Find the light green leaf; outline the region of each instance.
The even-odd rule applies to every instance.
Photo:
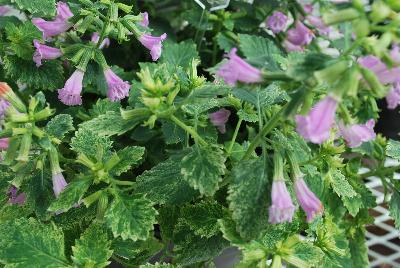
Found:
[[[268,215],[267,213],[270,193],[268,191],[268,178],[262,160],[249,160],[241,162],[235,166],[231,173],[232,179],[228,193],[229,207],[232,212],[232,216],[237,224],[237,229],[242,237],[249,239],[257,238],[262,232],[268,224]]]
[[[242,100],[252,104],[256,107],[266,108],[274,104],[280,103],[284,100],[288,99],[288,96],[286,92],[282,90],[278,83],[271,83],[268,87],[264,88],[259,88],[256,90],[251,90],[244,88],[234,88],[232,92],[234,96]]]
[[[135,189],[136,193],[147,194],[147,196],[152,202],[160,204],[174,204],[178,205],[190,201],[199,196],[198,192],[189,186],[189,185],[183,178],[181,172],[180,161],[176,159],[171,159],[160,163],[150,170],[144,172],[144,173],[137,177]]]
[[[215,148],[207,147],[192,147],[191,152],[182,159],[181,167],[181,172],[184,178],[194,189],[198,189],[201,194],[212,196],[218,188],[218,183],[222,180],[222,176],[225,172],[225,158],[221,149],[214,147]]]
[[[153,203],[142,195],[135,195],[131,196],[120,193],[122,194],[117,194],[109,207],[106,211],[105,215],[106,223],[111,229],[115,238],[120,236],[124,239],[132,239],[133,241],[140,240],[146,240],[155,223],[155,219],[157,212],[153,207]]]
[[[170,42],[166,42],[164,46],[162,55],[160,59],[160,63],[167,63],[172,66],[180,66],[184,68],[188,68],[193,58],[199,58],[198,53],[195,44],[191,41],[186,41],[178,44]]]
[[[67,211],[81,200],[88,189],[92,182],[92,179],[88,178],[80,179],[78,178],[68,184],[66,188],[62,191],[60,195],[50,206],[48,210],[53,212],[60,211]]]
[[[19,25],[12,24],[8,24],[5,28],[8,42],[9,40],[11,44],[8,44],[8,49],[11,49],[17,56],[26,60],[32,60],[32,56],[34,51],[33,42],[34,39],[41,39],[41,32],[29,21]]]
[[[71,149],[78,153],[82,153],[90,157],[96,157],[99,150],[100,150],[104,153],[108,151],[112,148],[112,141],[107,137],[97,135],[89,129],[84,128],[80,128],[75,133],[75,137],[72,138],[70,143]]]
[[[47,124],[45,128],[45,130],[48,134],[61,140],[62,140],[67,133],[74,130],[73,124],[73,120],[72,116],[65,114],[58,114],[50,120]]]
[[[254,111],[241,109],[241,110],[238,111],[237,114],[239,117],[241,119],[247,122],[257,122],[259,118],[257,113]]]
[[[140,268],[173,268],[178,267],[180,266],[176,266],[171,264],[163,263],[158,263],[158,262],[154,264],[149,264],[141,265]]]
[[[111,243],[108,239],[107,232],[100,226],[95,224],[91,224],[81,236],[79,240],[76,240],[75,244],[72,248],[73,254],[72,259],[74,263],[77,267],[94,268],[100,268],[105,267],[111,262],[107,260],[111,257],[113,252],[114,251],[110,250]]]
[[[348,198],[356,196],[357,194],[349,183],[345,176],[337,169],[333,169],[335,170],[331,170],[330,175],[328,178],[330,182],[333,189],[339,197],[344,198],[344,197],[348,197]]]
[[[399,192],[395,189],[394,189],[390,200],[389,207],[390,211],[390,215],[395,221],[396,228],[400,229],[400,196]]]
[[[112,174],[114,174],[118,176],[139,164],[142,159],[145,152],[145,148],[144,147],[134,146],[128,146],[121,150],[117,153],[120,160],[117,165],[112,168]]]
[[[395,159],[400,160],[400,142],[398,141],[393,140],[389,140],[386,147],[386,155]]]
[[[16,4],[18,5],[19,9],[27,11],[30,13],[35,17],[51,17],[55,15],[56,11],[56,9],[55,0],[15,0]]]
[[[68,262],[64,254],[64,236],[61,229],[57,228],[54,224],[42,224],[32,218],[28,219],[21,218],[14,221],[1,223],[0,226],[0,231],[1,235],[0,242],[0,262],[6,265],[6,267],[24,268],[29,267],[36,268],[40,268],[44,267],[53,268],[71,267]]]

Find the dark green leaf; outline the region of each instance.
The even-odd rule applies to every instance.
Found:
[[[118,176],[139,164],[142,159],[145,152],[145,148],[144,147],[134,146],[129,146],[121,150],[117,153],[120,160],[117,165],[112,168],[112,174],[114,174]]]
[[[62,140],[67,133],[74,130],[73,124],[73,120],[72,116],[65,114],[58,114],[49,121],[46,126],[45,129],[48,134],[61,140]]]
[[[32,14],[35,17],[51,17],[55,15],[56,9],[55,0],[15,0],[16,3],[21,10],[25,10]]]

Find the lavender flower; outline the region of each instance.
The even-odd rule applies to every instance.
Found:
[[[323,212],[323,206],[320,200],[316,196],[308,187],[305,182],[303,178],[300,177],[295,180],[295,190],[298,202],[307,215],[307,222],[311,222],[314,218],[317,215]]]
[[[364,67],[365,68],[369,69],[375,73],[382,84],[388,84],[400,81],[400,69],[399,67],[391,68],[393,69],[388,69],[385,63],[384,63],[378,58],[374,56],[370,55],[369,56],[363,57],[358,60],[358,63]]]
[[[272,185],[271,198],[272,203],[269,209],[269,222],[274,224],[279,223],[288,222],[292,222],[293,215],[295,210],[295,206],[293,204],[289,193],[283,180],[274,180]]]
[[[392,48],[390,52],[390,56],[393,61],[397,64],[400,64],[400,46],[397,44],[396,44],[392,46]]]
[[[337,105],[337,100],[332,96],[327,96],[313,107],[309,114],[305,116],[299,115],[296,116],[297,132],[301,135],[307,140],[317,144],[320,144],[329,139],[330,134],[330,130],[334,122]]]
[[[3,16],[11,10],[8,6],[0,6],[0,16]]]
[[[375,139],[376,135],[373,128],[374,128],[375,123],[373,119],[369,119],[365,124],[357,124],[346,126],[341,122],[339,124],[339,129],[341,134],[350,148],[355,148],[359,146],[364,142],[366,142]]]
[[[129,94],[130,84],[126,81],[124,81],[119,77],[109,68],[104,71],[104,73],[108,87],[108,93],[107,91],[108,98],[112,101],[118,101],[128,96]]]
[[[142,44],[144,46],[148,49],[150,50],[150,53],[153,61],[157,61],[161,55],[162,49],[162,41],[163,41],[167,38],[167,34],[165,33],[159,37],[155,37],[148,34],[144,34],[141,36],[140,36],[139,40]]]
[[[226,127],[225,125],[227,122],[231,113],[229,110],[223,108],[213,113],[209,114],[209,117],[212,124],[217,127],[220,132],[220,133],[224,134],[226,131]]]
[[[270,30],[275,34],[281,32],[285,29],[288,19],[288,17],[283,13],[279,11],[275,11],[272,15],[267,18],[267,25]]]
[[[77,69],[66,82],[64,88],[58,90],[58,97],[61,102],[65,104],[70,106],[77,105],[81,105],[82,103],[81,95],[83,78],[84,76],[84,72],[78,69]]]
[[[237,50],[236,48],[232,48],[232,49],[228,55],[229,61],[222,65],[217,72],[217,76],[221,77],[227,84],[231,85],[235,85],[237,81],[245,83],[254,83],[262,81],[262,74],[260,70],[252,66],[246,62],[236,54]]]
[[[9,106],[10,106],[10,103],[7,101],[1,98],[0,99],[0,119],[3,119]]]
[[[33,42],[36,49],[35,53],[33,55],[33,60],[36,64],[37,67],[40,67],[42,64],[42,60],[50,60],[55,59],[61,56],[62,54],[61,50],[57,48],[55,48],[41,44],[40,43],[36,38]]]
[[[0,151],[3,151],[8,149],[9,145],[9,138],[1,138],[0,141]]]
[[[399,104],[400,106],[400,82],[396,82],[395,84],[394,82],[392,89],[391,89],[386,97],[386,101],[388,105],[388,109],[395,109]]]
[[[68,185],[63,176],[62,173],[55,173],[57,174],[53,174],[52,178],[53,186],[53,190],[56,197],[58,198],[60,194],[65,188]]]
[[[9,198],[8,202],[11,204],[16,205],[14,204],[22,205],[25,203],[26,199],[26,193],[24,193],[24,192],[17,195],[18,189],[18,188],[13,185],[12,184],[7,193]]]
[[[300,46],[296,45],[295,45],[287,40],[286,39],[283,43],[283,45],[288,52],[304,52],[304,48]]]
[[[72,24],[68,22],[68,19],[72,17],[74,15],[73,14],[70,10],[67,4],[62,2],[58,2],[57,5],[57,14],[54,20],[52,21],[47,21],[41,18],[34,18],[32,19],[32,23],[41,31],[43,35],[43,39],[54,36],[58,35],[68,30],[72,25]]]
[[[144,13],[139,13],[141,14],[143,18],[141,22],[139,24],[144,27],[148,27],[149,23],[149,17],[147,12],[142,12]]]
[[[295,25],[295,28],[289,29],[287,33],[287,40],[294,45],[303,46],[310,44],[312,40],[314,37],[314,35],[311,30],[307,28],[304,24],[299,21],[297,21]]]
[[[106,48],[110,46],[110,40],[109,38],[105,38],[99,46],[100,49]],[[95,32],[92,34],[91,41],[92,42],[96,44],[99,42],[100,36],[98,32]]]
[[[322,18],[317,16],[312,15],[308,15],[307,18],[308,22],[317,29],[319,33],[323,35],[327,35],[331,32],[332,28],[328,26],[323,22]]]

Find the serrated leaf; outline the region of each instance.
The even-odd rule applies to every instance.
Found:
[[[280,50],[278,49],[272,41],[260,36],[243,34],[239,34],[240,46],[241,50],[246,57],[248,62],[259,68],[265,68],[269,70],[279,70],[278,65],[273,57],[274,54],[281,54]]]
[[[73,124],[73,120],[72,116],[65,114],[58,114],[50,120],[47,124],[45,128],[45,130],[48,134],[61,140],[62,140],[67,133],[74,130]]]
[[[294,245],[291,249],[293,255],[289,257],[283,258],[283,259],[299,268],[316,267],[320,264],[324,255],[322,251],[317,247],[312,244],[312,243],[304,241],[300,241]],[[291,262],[295,257],[297,262],[294,262],[296,261]],[[304,262],[303,263],[302,265],[295,265],[301,263],[300,261]]]
[[[244,101],[246,101],[252,104],[256,107],[265,108],[274,104],[280,103],[284,100],[288,99],[288,96],[281,88],[277,83],[273,83],[265,88],[259,88],[256,90],[251,90],[243,88],[234,88],[232,92],[234,96]]]
[[[164,46],[162,55],[160,59],[160,63],[166,63],[173,66],[180,66],[184,68],[188,68],[193,58],[199,58],[198,53],[195,44],[191,41],[184,41],[186,42],[176,43],[167,42]]]
[[[339,197],[343,198],[346,197],[350,198],[356,196],[357,194],[349,183],[345,176],[337,169],[335,169],[330,172],[331,176],[328,177],[331,184],[332,188],[336,193]]]
[[[64,236],[61,229],[56,227],[54,224],[42,224],[32,218],[28,219],[21,218],[16,220],[0,224],[0,232],[2,235],[0,241],[0,257],[1,263],[5,264],[8,267],[23,268],[27,267],[38,268],[46,267],[53,268],[70,267],[70,266],[64,254]]]
[[[153,203],[142,195],[135,195],[131,196],[120,193],[122,194],[117,194],[109,207],[105,213],[106,224],[111,228],[115,238],[120,236],[123,239],[132,239],[133,241],[140,240],[146,240],[155,223],[155,219],[157,212],[153,207]]]
[[[225,172],[225,158],[222,151],[218,148],[204,147],[195,147],[191,149],[191,152],[182,159],[181,168],[181,172],[184,178],[194,189],[198,189],[201,194],[209,195],[209,196],[213,195],[218,188],[218,183],[222,180],[222,176]]]
[[[27,11],[36,17],[51,17],[55,15],[56,11],[56,9],[55,0],[15,0],[15,2],[21,10]]]
[[[171,264],[163,263],[158,263],[158,262],[154,264],[149,264],[141,265],[140,268],[173,268],[178,267],[180,266],[176,266]]]
[[[400,160],[400,142],[398,141],[393,140],[389,140],[386,147],[386,155],[395,159]]]
[[[352,266],[350,267],[360,268],[369,267],[368,248],[366,243],[365,228],[363,227],[357,227],[359,228],[355,228],[355,232],[353,235],[349,240],[349,245],[351,256],[351,262]]]
[[[34,39],[41,39],[41,32],[29,21],[26,22],[20,25],[16,25],[9,23],[5,28],[7,39],[10,43],[6,45],[8,49],[9,49],[19,57],[28,60],[32,60],[32,56],[34,51],[33,42]]]
[[[4,68],[6,76],[10,79],[24,83],[30,88],[34,89],[47,90],[56,90],[62,87],[64,82],[63,69],[61,61],[57,60],[53,60],[45,62],[38,68],[32,60],[24,60],[15,56],[9,55],[4,58]]]
[[[120,162],[118,162],[118,164],[112,168],[111,173],[116,175],[118,176],[132,168],[136,166],[142,159],[145,152],[145,148],[144,147],[134,146],[129,146],[117,152],[118,157],[120,158]]]
[[[268,178],[264,169],[264,165],[261,160],[249,160],[241,162],[235,166],[231,173],[232,179],[228,193],[229,207],[232,212],[232,216],[237,224],[237,229],[241,236],[247,239],[253,239],[259,236],[261,232],[265,228],[268,223],[268,205],[270,193],[268,191]]]
[[[75,137],[72,138],[70,143],[71,149],[78,153],[82,153],[90,157],[96,157],[98,152],[99,148],[104,152],[109,151],[112,147],[112,141],[107,137],[97,135],[92,131],[88,129],[84,128],[80,128],[75,133]]]
[[[221,32],[217,34],[216,38],[216,42],[217,42],[219,47],[226,52],[229,52],[234,46],[235,48],[236,42],[228,37],[222,33]]]
[[[162,130],[164,138],[166,144],[176,144],[180,142],[183,142],[186,138],[186,134],[184,130],[175,124],[169,121],[164,121],[162,124],[161,130]]]
[[[69,183],[65,189],[61,193],[59,197],[52,203],[48,209],[50,211],[56,212],[57,211],[68,211],[70,208],[79,203],[88,189],[92,182],[92,179],[88,178],[80,179],[78,178]]]
[[[395,189],[394,189],[391,197],[389,205],[390,215],[395,221],[396,228],[400,229],[400,196],[399,192]]]
[[[47,171],[43,172],[43,173],[39,171],[35,171],[29,178],[28,185],[26,189],[27,197],[27,201],[34,210],[37,218],[45,220],[50,217],[50,212],[46,211],[54,198],[54,193],[52,187],[51,178],[51,174]]]
[[[144,173],[137,177],[135,190],[137,193],[146,194],[149,199],[155,203],[160,204],[173,204],[178,205],[192,200],[200,194],[197,191],[190,187],[188,183],[184,180],[182,175],[180,172],[181,170],[180,161],[172,159],[169,160],[162,162],[155,166],[150,170],[144,172]]]
[[[90,115],[94,117],[96,117],[100,115],[105,114],[109,111],[118,112],[120,111],[121,105],[119,102],[112,102],[107,98],[105,99],[98,99],[96,102],[89,111]]]
[[[100,226],[95,224],[91,224],[82,235],[79,240],[76,240],[75,246],[72,247],[73,254],[72,259],[75,265],[79,267],[87,267],[100,268],[105,267],[111,262],[107,260],[111,257],[113,252],[110,248],[112,242],[108,240],[108,236],[106,231]]]
[[[252,113],[249,112],[243,109],[242,109],[238,111],[237,114],[239,117],[241,119],[247,122],[257,122],[259,118],[258,119],[258,114],[256,112]]]

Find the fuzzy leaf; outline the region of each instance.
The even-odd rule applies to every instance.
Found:
[[[274,104],[279,103],[288,98],[287,94],[285,93],[277,83],[273,83],[265,88],[259,88],[256,90],[251,90],[243,88],[236,88],[232,91],[233,95],[242,100],[250,103],[257,107],[265,108]]]
[[[368,248],[366,244],[365,228],[363,227],[354,228],[355,232],[353,235],[354,236],[349,239],[349,246],[351,255],[351,259],[352,267],[358,268],[369,267]]]
[[[192,200],[200,194],[197,191],[190,187],[188,183],[184,180],[181,173],[180,161],[171,159],[160,163],[151,169],[138,176],[136,182],[136,193],[146,194],[151,201],[158,204],[174,204],[178,205]]]
[[[197,147],[192,149],[192,151],[182,159],[181,168],[182,166],[181,172],[184,178],[194,189],[198,189],[201,194],[212,196],[218,188],[218,183],[222,180],[222,176],[225,172],[225,158],[222,151],[218,148],[213,148],[209,147],[203,148]]]
[[[400,195],[398,191],[397,190],[393,190],[393,193],[391,197],[389,205],[390,211],[390,215],[395,221],[396,228],[400,229]]]
[[[185,140],[186,138],[186,134],[184,130],[175,124],[172,123],[168,121],[164,121],[162,124],[162,130],[164,138],[166,144],[176,144],[181,142]]]
[[[158,262],[154,264],[149,264],[141,265],[140,268],[173,268],[178,267],[180,266],[176,266],[171,264],[163,263],[158,263]]]
[[[78,153],[84,153],[85,155],[95,157],[100,147],[104,153],[110,150],[112,146],[112,141],[107,137],[97,135],[92,131],[88,129],[84,128],[80,128],[75,133],[75,137],[71,141],[71,149]]]
[[[398,141],[393,140],[389,140],[386,147],[386,155],[395,159],[400,160],[400,142]]]
[[[184,68],[188,68],[193,58],[199,58],[197,51],[196,46],[191,40],[186,42],[182,42],[178,44],[176,43],[167,42],[164,46],[162,55],[160,59],[160,63],[167,63],[173,66],[180,66]]]
[[[268,224],[268,217],[267,213],[268,209],[269,195],[267,184],[268,184],[268,178],[261,160],[249,160],[241,162],[235,166],[231,173],[232,179],[228,193],[229,207],[232,212],[232,216],[237,224],[237,229],[243,238],[250,239],[256,238]]]
[[[32,60],[32,56],[34,51],[33,42],[34,39],[41,39],[41,32],[29,21],[20,25],[8,24],[5,29],[6,30],[7,40],[11,42],[8,44],[8,48],[12,50],[17,56],[26,60]]]
[[[83,179],[76,179],[67,185],[67,187],[62,191],[60,195],[50,206],[47,210],[54,212],[62,210],[63,211],[67,211],[81,200],[88,189],[92,182],[92,179],[88,178]]]
[[[54,224],[46,224],[40,223],[33,218],[27,219],[22,218],[14,221],[2,223],[0,226],[1,239],[0,240],[0,262],[7,265],[5,267],[12,267],[21,268],[28,267],[37,268],[46,267],[53,268],[70,267],[70,266],[64,254],[64,236],[61,229],[57,228]]]
[[[72,116],[65,114],[58,114],[49,121],[46,126],[45,129],[48,134],[61,140],[62,140],[67,133],[74,130],[73,124],[73,120]]]
[[[298,266],[296,267],[301,268],[314,267],[318,267],[318,265],[322,260],[324,254],[323,253],[320,248],[316,247],[312,243],[303,241],[300,241],[294,245],[295,246],[291,248],[293,251],[293,256],[290,256],[292,257],[285,259],[290,263],[289,259],[290,260],[291,260],[295,258],[304,262],[304,265]]]
[[[104,229],[98,225],[92,223],[81,236],[79,240],[76,240],[75,246],[72,247],[73,254],[72,259],[75,265],[79,267],[100,267],[98,268],[105,267],[111,262],[107,260],[111,257],[113,252],[114,251],[110,250],[111,243],[108,239],[108,235]]]
[[[117,165],[112,168],[112,174],[114,174],[118,176],[132,168],[136,166],[142,159],[145,152],[145,148],[144,147],[134,146],[128,146],[130,147],[126,147],[118,152],[118,156],[121,160],[120,161]]]
[[[329,177],[331,185],[333,189],[339,197],[344,198],[344,197],[348,197],[348,198],[356,196],[357,194],[349,183],[344,175],[337,169],[331,171],[331,176]]]
[[[55,15],[56,9],[55,0],[15,0],[16,4],[18,5],[19,9],[28,11],[30,13],[35,17],[51,17]]]
[[[142,195],[137,195],[131,196],[124,194],[117,194],[105,214],[106,223],[111,229],[115,237],[121,236],[124,239],[132,239],[133,241],[140,240],[146,240],[148,237],[150,232],[153,228],[153,224],[155,223],[155,216],[157,215],[157,211],[153,207],[153,203]]]

